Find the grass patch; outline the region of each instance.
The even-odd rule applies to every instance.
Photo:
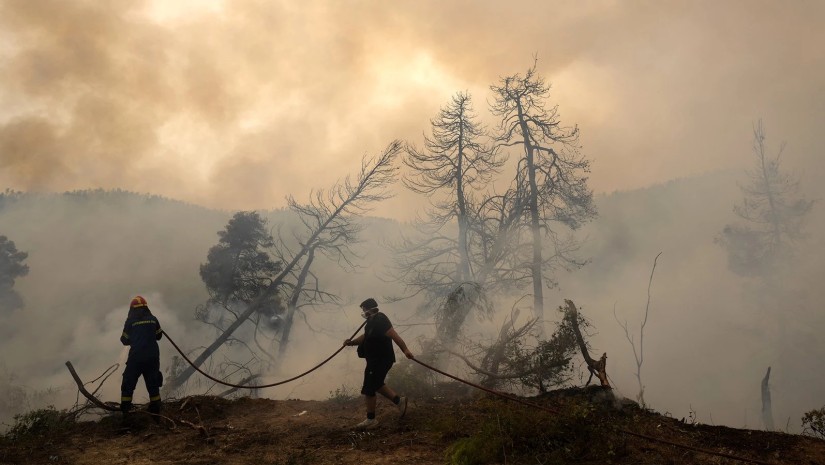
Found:
[[[340,387],[336,388],[332,391],[329,391],[329,395],[328,400],[337,404],[346,404],[356,399],[360,396],[360,392],[356,391],[356,390],[345,385],[341,385]]]
[[[583,461],[602,461],[606,463],[624,453],[624,438],[618,434],[608,411],[589,403],[568,405],[563,414],[554,414],[544,411],[515,405],[497,400],[486,399],[479,402],[484,414],[478,418],[466,419],[463,423],[464,435],[447,448],[446,461],[452,465],[478,465],[496,463],[522,463],[565,464]],[[439,424],[433,423],[433,427],[438,428]]]

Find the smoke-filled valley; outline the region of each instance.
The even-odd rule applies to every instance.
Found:
[[[589,261],[581,270],[556,272],[559,285],[546,295],[549,331],[560,317],[551,310],[572,298],[592,325],[589,340],[594,353],[608,353],[607,372],[620,394],[634,399],[638,390],[632,349],[614,315],[628,323],[631,334],[636,334],[644,313],[653,258],[661,252],[650,289],[649,320],[645,329],[643,379],[647,405],[678,418],[694,414],[700,422],[760,428],[760,382],[768,366],[772,366],[771,385],[777,425],[798,432],[802,413],[821,406],[825,377],[811,366],[825,350],[817,332],[824,326],[818,277],[822,275],[822,214],[815,210],[790,272],[774,292],[768,292],[758,279],[740,277],[728,270],[726,252],[714,239],[732,218],[732,205],[739,201],[742,173],[720,172],[677,180],[643,189],[596,196],[599,216],[577,233],[584,240],[579,255]],[[215,330],[194,317],[195,309],[209,298],[197,271],[233,212],[213,210],[149,195],[118,191],[90,191],[59,194],[4,194],[0,210],[0,229],[28,254],[29,274],[14,284],[26,307],[2,315],[3,416],[51,403],[64,408],[75,401],[75,388],[62,363],[69,359],[87,377],[97,376],[112,364],[125,361],[125,352],[117,341],[131,296],[144,295],[166,331],[185,349],[203,347],[215,338]],[[346,269],[328,260],[316,267],[323,289],[338,295],[341,301],[305,310],[306,320],[296,321],[292,346],[281,369],[266,379],[277,380],[302,371],[332,353],[360,322],[358,302],[371,295],[382,301],[405,293],[402,285],[391,278],[392,252],[385,246],[412,232],[410,223],[366,216],[357,269]],[[346,352],[304,382],[262,391],[259,396],[326,399],[337,389],[358,390],[360,361]],[[434,316],[418,308],[422,301],[416,298],[381,305],[417,354],[420,338],[434,335]],[[511,309],[513,300],[499,298],[491,321],[470,318],[463,332],[468,338],[490,339]],[[297,224],[289,211],[262,212],[272,230],[286,236]],[[247,354],[232,346],[210,364],[228,360],[243,363]],[[194,379],[187,388],[187,394],[220,391],[209,382]],[[114,376],[99,395],[114,400],[119,394],[119,376]],[[168,370],[175,352],[161,340],[162,369]],[[580,361],[572,384],[583,384],[584,369]],[[466,374],[467,368],[455,363],[454,368]]]

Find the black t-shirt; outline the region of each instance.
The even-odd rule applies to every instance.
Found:
[[[365,326],[365,337],[363,343],[365,357],[368,362],[382,362],[391,363],[395,362],[395,357],[391,338],[385,334],[392,326],[391,322],[385,314],[379,312],[369,318]]]

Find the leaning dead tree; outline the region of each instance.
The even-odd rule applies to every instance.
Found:
[[[288,202],[290,209],[296,212],[304,228],[303,234],[297,234],[299,246],[284,263],[280,272],[272,278],[271,282],[248,306],[192,363],[198,367],[229,339],[238,328],[282,287],[294,289],[301,287],[289,282],[297,273],[299,278],[318,251],[348,263],[348,245],[354,242],[362,227],[355,219],[368,211],[374,203],[391,197],[388,187],[396,180],[395,160],[402,148],[401,142],[396,140],[391,143],[376,157],[362,159],[360,171],[355,179],[348,177],[328,190],[314,192],[308,204],[300,204],[290,195]],[[164,389],[173,390],[185,383],[196,370],[190,365],[173,378]],[[291,314],[287,313],[287,321],[291,323]],[[281,347],[285,345],[282,338]]]

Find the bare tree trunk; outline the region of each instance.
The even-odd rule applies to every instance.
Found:
[[[538,198],[539,192],[536,176],[535,148],[530,138],[530,130],[521,100],[523,96],[513,97],[513,100],[517,113],[517,124],[521,133],[522,142],[525,153],[526,171],[528,179],[528,196],[530,220],[530,227],[532,239],[532,255],[531,270],[533,289],[533,309],[534,317],[538,319],[540,339],[544,337],[543,284],[543,271],[542,242]]]
[[[469,254],[467,237],[468,233],[467,210],[464,188],[464,129],[463,125],[459,125],[459,130],[457,160],[456,192],[458,213],[457,217],[458,225],[458,234],[459,272],[456,281],[461,282],[470,280]],[[462,118],[463,116],[463,106],[462,108]]]
[[[493,114],[500,117],[498,143],[502,146],[523,146],[524,156],[518,161],[514,189],[525,191],[528,211],[524,211],[522,226],[525,230],[529,228],[532,250],[529,265],[533,288],[533,307],[534,317],[540,319],[539,338],[544,340],[544,305],[545,271],[552,277],[551,264],[557,260],[573,265],[580,266],[574,259],[565,256],[559,248],[555,235],[554,224],[563,224],[573,230],[596,213],[592,203],[592,193],[586,186],[587,178],[578,174],[588,172],[589,163],[578,155],[578,127],[562,127],[555,106],[548,108],[546,104],[550,88],[540,76],[536,75],[536,61],[524,76],[518,74],[502,78],[497,85],[490,86],[496,100],[489,105]],[[555,248],[545,259],[543,241],[554,242]],[[554,150],[553,146],[569,148],[573,150],[563,150],[561,155]]]
[[[285,319],[278,351],[278,365],[282,364],[289,341],[290,335],[299,298],[305,284],[308,273],[313,262],[315,249],[311,248],[307,256],[307,260],[304,264],[287,307],[287,313]]]
[[[532,238],[532,250],[533,254],[531,268],[533,286],[534,308],[534,317],[538,319],[539,333],[543,339],[544,333],[543,288],[543,274],[542,239],[538,201],[538,187],[536,179],[536,169],[534,157],[534,148],[529,138],[529,129],[523,113],[520,102],[518,102],[518,115],[521,128],[526,157],[529,188],[529,201],[530,223]]]
[[[774,431],[774,422],[772,412],[771,396],[769,386],[769,380],[771,369],[769,366],[761,384],[762,402],[762,420],[767,431]]]

